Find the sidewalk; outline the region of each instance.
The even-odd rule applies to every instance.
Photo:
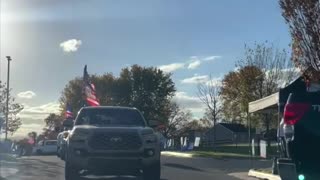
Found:
[[[18,171],[18,169],[14,168],[9,168],[1,167],[0,169],[0,180],[1,180],[1,178],[6,178],[17,173]]]
[[[253,177],[259,178],[260,179],[275,180],[281,180],[280,176],[267,173],[255,170],[256,169],[250,169],[248,175],[248,176]]]

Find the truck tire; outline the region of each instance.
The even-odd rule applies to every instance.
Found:
[[[152,165],[145,167],[144,166],[143,173],[143,179],[146,180],[160,180],[161,172],[161,168],[160,161],[156,162],[158,163],[155,163]]]
[[[78,170],[69,163],[67,161],[65,164],[65,180],[80,180],[80,175]]]

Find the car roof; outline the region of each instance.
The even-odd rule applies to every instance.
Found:
[[[84,107],[80,109],[120,109],[133,110],[137,110],[137,109],[133,107],[119,106],[87,106],[89,107]]]

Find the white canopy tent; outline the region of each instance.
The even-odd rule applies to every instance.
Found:
[[[272,110],[277,110],[278,105],[279,101],[279,94],[278,92],[271,95],[255,101],[249,103],[249,113],[258,112],[266,113],[271,111]]]

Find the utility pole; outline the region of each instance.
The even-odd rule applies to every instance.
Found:
[[[9,93],[10,89],[8,88],[10,88],[9,84],[10,80],[9,82],[10,78],[10,61],[12,60],[10,56],[6,56],[6,57],[8,61],[7,77],[7,92],[6,96],[7,94],[6,105],[6,121],[5,126],[6,124],[5,135],[5,140],[7,140],[8,130],[8,125],[9,109]]]

